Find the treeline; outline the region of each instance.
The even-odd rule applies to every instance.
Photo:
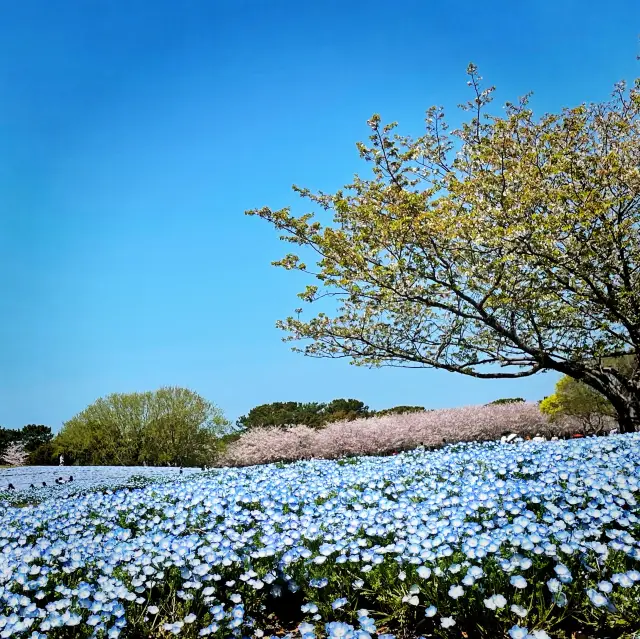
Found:
[[[0,459],[11,465],[30,464],[43,465],[58,464],[59,456],[63,455],[65,464],[92,465],[167,465],[200,466],[214,464],[229,443],[241,438],[243,433],[268,428],[284,429],[295,426],[305,426],[320,430],[335,422],[431,411],[423,406],[401,405],[375,411],[358,399],[335,399],[329,402],[275,402],[256,406],[232,424],[218,407],[191,390],[178,387],[165,387],[153,392],[114,394],[99,399],[64,424],[55,438],[49,426],[30,424],[19,430],[0,428]],[[615,410],[604,396],[584,384],[569,377],[562,377],[558,383],[554,394],[540,402],[540,409],[552,422],[567,416],[580,423],[582,433],[596,433],[615,426]],[[624,374],[632,364],[631,358],[617,358],[606,364],[614,363]],[[499,398],[487,405],[522,403],[524,398]]]
[[[411,412],[426,411],[423,406],[398,406],[378,411],[372,410],[361,401],[356,399],[336,399],[327,403],[277,402],[257,406],[237,420],[237,426],[242,430],[271,427],[284,427],[298,425],[303,425],[313,428],[321,428],[332,422],[343,421],[351,421],[362,418],[392,414],[399,414]]]
[[[22,463],[36,464],[48,463],[52,451],[50,443],[54,436],[50,427],[43,425],[29,424],[20,429],[8,429],[0,427],[0,459],[9,463],[14,463],[14,460],[18,460]]]

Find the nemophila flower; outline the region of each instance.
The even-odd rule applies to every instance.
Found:
[[[347,598],[341,598],[334,600],[331,605],[334,610],[336,610],[343,607],[348,602]]]
[[[419,566],[417,570],[417,573],[420,578],[424,579],[428,579],[431,575],[431,570],[429,567],[423,566]]]
[[[484,574],[483,569],[479,566],[473,565],[468,568],[467,574],[471,576],[472,578],[477,579],[481,578]]]
[[[612,591],[613,587],[612,583],[608,581],[604,580],[602,581],[601,581],[597,584],[598,588],[601,592],[608,593]]]
[[[298,629],[302,637],[313,638],[315,637],[315,630],[314,625],[306,622],[299,623]]]
[[[559,593],[562,588],[562,584],[557,580],[558,579],[552,578],[547,581],[547,586],[550,592],[553,593]]]
[[[555,604],[556,605],[560,607],[565,607],[567,604],[567,597],[565,593],[563,592],[557,592],[552,595],[552,599]]]
[[[318,607],[316,604],[312,603],[306,603],[308,604],[303,604],[301,607],[301,611],[307,613],[313,613],[311,614],[318,612]]]
[[[611,580],[613,583],[617,583],[620,587],[625,588],[629,588],[633,587],[634,581],[629,577],[627,573],[620,573],[612,575]]]
[[[335,639],[347,639],[353,636],[355,630],[354,627],[349,624],[341,622],[331,622],[324,625],[328,637]]]
[[[440,621],[442,627],[446,629],[452,627],[456,624],[455,620],[451,617],[442,617]]]
[[[519,589],[523,589],[527,587],[527,582],[525,578],[519,575],[515,575],[510,578],[510,582],[512,586]]]
[[[526,617],[529,611],[525,608],[519,605],[513,604],[512,604],[510,608],[512,612],[523,618]]]
[[[569,569],[566,565],[562,564],[557,564],[554,568],[559,580],[564,583],[570,583],[573,579],[571,573]]]
[[[512,639],[526,639],[528,632],[528,628],[524,627],[520,627],[520,626],[516,624],[508,631],[508,633]]]
[[[602,594],[596,590],[592,589],[587,589],[587,595],[591,601],[592,604],[597,607],[602,607],[608,605],[608,599]]]
[[[433,605],[431,605],[426,608],[424,615],[429,618],[435,616],[436,612],[437,614],[437,608]]]
[[[484,604],[488,609],[493,610],[500,609],[506,606],[507,602],[506,598],[500,594],[495,594],[490,597],[484,600]]]
[[[464,589],[462,586],[458,585],[452,585],[449,589],[448,594],[451,598],[456,599],[464,595]]]

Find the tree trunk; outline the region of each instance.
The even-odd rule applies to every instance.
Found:
[[[616,413],[620,433],[627,433],[640,431],[640,355],[638,355],[630,376],[628,377],[609,367],[604,367],[599,370],[588,370],[582,377],[583,382],[602,393],[611,403]]]
[[[638,395],[625,401],[613,403],[616,410],[620,433],[627,433],[640,431],[640,398]]]

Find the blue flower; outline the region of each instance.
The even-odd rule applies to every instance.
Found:
[[[331,605],[334,610],[341,608],[348,602],[347,598],[339,598],[335,600],[334,600]]]
[[[512,639],[525,639],[528,634],[528,628],[524,627],[520,627],[519,625],[514,625],[508,632],[508,633]]]
[[[527,582],[525,578],[519,575],[515,575],[510,578],[510,582],[512,586],[519,589],[523,589],[527,587]]]
[[[608,605],[608,599],[604,595],[597,591],[593,589],[587,589],[587,595],[591,601],[594,606],[598,607],[602,607]]]

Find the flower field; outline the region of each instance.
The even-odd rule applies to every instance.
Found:
[[[180,477],[180,469],[175,467],[87,466],[23,466],[0,469],[0,504],[8,505],[12,503],[37,502],[47,499],[63,497],[100,490],[105,490],[161,481],[167,481]],[[74,477],[71,482],[58,485],[54,481],[61,476],[66,481],[70,476]],[[189,475],[200,470],[186,467],[182,474]],[[14,485],[15,491],[7,491],[8,484]]]
[[[366,457],[217,470],[136,488],[119,488],[46,499],[37,505],[0,507],[0,637],[264,637],[289,635],[296,638],[447,637],[534,639],[570,637],[579,629],[593,637],[630,637],[640,626],[640,434],[546,442],[457,444],[430,453],[418,450],[389,457]]]

